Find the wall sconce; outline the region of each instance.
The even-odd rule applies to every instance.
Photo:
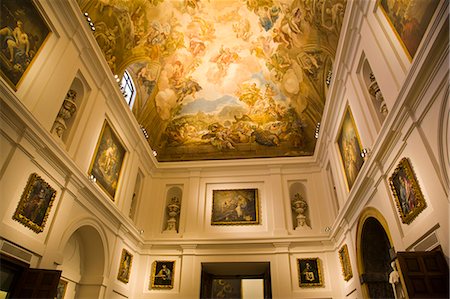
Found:
[[[362,158],[366,159],[370,154],[371,150],[368,148],[364,148],[360,151],[362,152],[360,153]]]
[[[325,227],[324,231],[326,232],[330,232],[331,231],[331,227],[327,226],[328,227]]]
[[[138,232],[141,236],[142,235],[144,234],[144,230],[143,229],[139,229]]]
[[[140,125],[140,127],[143,133],[145,138],[148,139],[149,137],[148,133],[146,129],[143,125]]]
[[[153,152],[152,152],[155,158],[157,155],[157,153],[154,149]]]
[[[319,138],[320,126],[321,124],[319,123],[321,122],[317,123],[315,130],[315,134],[314,135],[317,140]]]
[[[95,28],[94,23],[93,23],[91,18],[90,18],[88,13],[86,12],[85,11],[84,15],[86,19],[87,22],[91,28],[92,31],[95,31]]]
[[[94,175],[92,174],[88,177],[91,182],[94,183],[96,182],[96,179]]]
[[[331,83],[332,77],[332,72],[330,69],[327,74],[326,80],[326,84],[328,87]]]

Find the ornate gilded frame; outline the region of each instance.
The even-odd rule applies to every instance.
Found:
[[[43,231],[57,192],[36,173],[32,173],[29,177],[26,187],[25,187],[18,205],[12,218],[37,233],[39,233]]]
[[[253,188],[251,189],[237,189],[213,190],[212,201],[211,225],[256,225],[260,224],[259,205],[258,189]]]
[[[404,157],[400,161],[394,172],[389,179],[389,183],[398,209],[399,214],[403,223],[410,224],[427,206],[427,205],[414,172],[408,158]]]
[[[347,244],[345,244],[340,248],[339,253],[339,257],[341,265],[342,271],[344,278],[345,282],[346,281],[350,280],[353,276],[348,249]]]
[[[324,283],[322,271],[322,267],[320,259],[316,257],[317,258],[307,258],[297,259],[297,265],[299,280],[299,287],[322,287]],[[308,279],[305,272],[313,272],[313,279]],[[311,271],[306,271],[309,263]]]
[[[175,262],[176,261],[154,261],[152,265],[152,270],[151,279],[150,283],[151,289],[172,289],[174,284]],[[169,278],[165,277],[162,276],[167,275],[161,272],[165,264],[166,268],[170,270],[170,276]]]
[[[133,255],[130,253],[125,249],[123,249],[122,252],[120,260],[120,264],[117,276],[117,279],[125,283],[128,283],[131,272],[132,263],[133,259]]]

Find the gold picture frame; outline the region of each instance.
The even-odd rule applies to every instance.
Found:
[[[125,148],[115,132],[107,120],[105,120],[99,137],[91,164],[89,169],[88,174],[94,178],[97,183],[109,196],[113,201],[116,193],[122,168],[126,152]]]
[[[364,161],[361,155],[362,146],[360,137],[349,105],[347,107],[343,116],[337,138],[337,142],[340,156],[344,171],[344,175],[347,183],[348,190],[350,191],[363,165]]]
[[[341,265],[342,271],[344,278],[345,282],[346,281],[350,280],[353,276],[348,249],[347,244],[345,244],[340,248],[339,253],[339,257]]]
[[[174,284],[174,279],[175,261],[154,261],[152,265],[151,283],[150,283],[151,289],[172,289]]]
[[[64,299],[68,283],[68,281],[61,279],[60,278],[57,288],[57,293],[55,299]]]
[[[322,268],[321,262],[319,258],[304,258],[300,259],[297,259],[297,266],[299,278],[299,287],[319,287],[323,286],[324,282],[323,281]]]
[[[27,184],[22,194],[21,198],[13,216],[13,219],[21,223],[35,232],[39,233],[43,231],[57,192],[36,173],[32,173],[29,177]]]
[[[213,190],[212,203],[211,225],[260,225],[258,189],[253,188],[251,189],[237,189],[217,190]]]
[[[35,60],[51,33],[51,31],[32,0],[2,0],[0,3],[0,9],[2,16],[0,19],[0,73],[7,83],[16,91],[19,85]]]
[[[123,249],[122,252],[120,260],[120,264],[118,272],[117,277],[118,280],[124,283],[128,283],[131,272],[132,263],[133,259],[133,255],[125,249]]]
[[[426,31],[433,15],[440,1],[438,0],[426,0],[416,1],[414,5],[409,5],[411,1],[398,1],[378,0],[378,6],[385,16],[390,26],[400,42],[410,61],[415,55]]]
[[[423,195],[412,167],[408,158],[404,157],[400,161],[389,180],[390,187],[396,203],[402,222],[406,224],[410,224],[427,206],[426,202]]]

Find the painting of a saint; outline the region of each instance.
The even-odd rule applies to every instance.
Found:
[[[344,244],[339,251],[339,258],[341,263],[342,271],[344,278],[345,282],[346,281],[350,280],[353,276],[352,270],[350,262],[350,258],[349,256],[347,244]]]
[[[158,289],[173,288],[174,280],[174,271],[175,261],[155,261],[152,268],[151,287],[153,289]]]
[[[439,2],[439,0],[422,0],[418,1],[390,0],[380,0],[379,3],[381,9],[386,16],[389,22],[405,48],[410,60],[414,56],[416,52]]]
[[[16,90],[22,78],[51,32],[31,0],[1,0],[0,9],[2,13],[0,20],[0,62],[1,74],[10,85]]]
[[[297,259],[297,263],[299,275],[299,283],[300,287],[309,287],[322,286],[323,284],[322,274],[320,262],[319,258],[310,258],[306,259]]]
[[[347,107],[338,136],[337,141],[340,153],[341,159],[343,163],[345,175],[347,182],[348,188],[350,191],[364,162],[363,158],[361,156],[361,148],[362,148],[358,132],[351,112],[350,107]]]
[[[257,189],[238,189],[234,190],[213,190],[213,201],[212,218],[211,225],[234,225],[238,224],[242,225],[251,224],[259,224],[259,204],[258,200]]]
[[[96,181],[104,191],[106,191],[111,198],[114,199],[123,162],[126,151],[118,138],[107,121],[105,120],[90,169],[89,174],[95,177]]]
[[[392,175],[389,180],[392,192],[396,201],[397,206],[403,223],[410,224],[420,212],[426,208],[426,203],[423,196],[414,173],[408,159],[407,158],[403,158]]]
[[[37,233],[39,233],[43,231],[45,224],[56,194],[56,191],[37,174],[33,172],[30,176],[17,208],[12,218],[20,222]]]
[[[122,252],[118,274],[117,279],[125,283],[128,283],[131,271],[131,268],[133,256],[125,249],[123,249]]]

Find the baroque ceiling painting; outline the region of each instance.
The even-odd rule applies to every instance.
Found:
[[[313,156],[316,142],[315,130],[322,117],[329,80],[345,9],[345,0],[95,0],[79,0],[80,10],[88,12],[95,25],[94,35],[113,73],[120,76],[127,69],[136,85],[137,95],[132,109],[137,120],[149,133],[148,141],[152,149],[157,151],[159,161],[170,161],[295,156]]]

